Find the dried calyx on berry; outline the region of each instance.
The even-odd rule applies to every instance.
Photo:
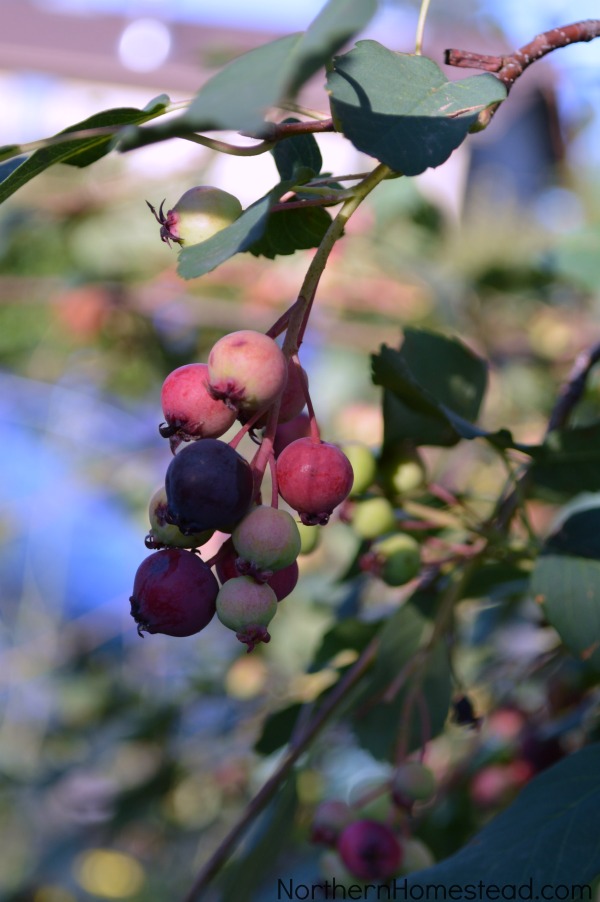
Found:
[[[267,629],[277,610],[277,598],[272,588],[266,583],[260,583],[248,576],[241,576],[229,580],[223,584],[218,594],[216,602],[217,615],[220,621],[228,628],[235,631],[237,639],[248,646],[248,652],[252,651],[256,645],[262,642],[268,643],[271,637]]]

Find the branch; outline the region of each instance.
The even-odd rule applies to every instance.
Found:
[[[544,436],[557,429],[565,427],[575,407],[583,395],[589,374],[596,363],[600,362],[600,342],[586,350],[581,352],[578,356],[565,383],[561,388],[556,402],[551,412]],[[510,522],[528,488],[530,476],[530,466],[529,464],[517,481],[513,489],[500,504],[495,520],[495,525],[501,528],[506,528]]]
[[[277,769],[250,802],[242,818],[237,822],[199,873],[184,902],[193,902],[199,898],[228,859],[246,831],[248,827],[272,799],[292,768],[352,689],[370,667],[375,659],[379,644],[376,636],[364,650],[351,668],[331,692],[318,712],[294,746],[290,748],[287,754]]]
[[[455,49],[445,50],[445,61],[447,65],[465,68],[474,68],[496,73],[497,77],[510,89],[516,80],[529,65],[556,49],[578,42],[589,42],[600,35],[600,19],[591,19],[555,28],[538,35],[530,42],[511,54],[503,56],[493,56]]]

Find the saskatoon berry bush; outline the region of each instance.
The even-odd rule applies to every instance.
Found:
[[[1,148],[2,161],[25,156],[0,183],[0,201],[44,183],[53,202],[39,219],[8,204],[3,272],[42,277],[78,267],[84,285],[62,291],[50,314],[8,304],[2,315],[21,348],[3,347],[3,363],[32,378],[42,375],[35,349],[48,325],[58,334],[49,362],[58,376],[64,361],[92,346],[106,373],[104,388],[152,406],[163,476],[145,497],[139,568],[131,574],[131,638],[144,637],[143,653],[85,627],[56,632],[57,654],[47,680],[58,697],[43,735],[12,716],[29,758],[5,767],[6,835],[15,838],[6,890],[12,899],[79,899],[82,889],[100,897],[145,899],[274,899],[279,879],[324,899],[333,877],[357,897],[403,880],[419,899],[426,886],[496,886],[549,885],[560,899],[575,885],[592,890],[600,872],[600,743],[598,721],[600,654],[600,401],[594,367],[600,357],[600,332],[594,318],[599,263],[593,229],[561,241],[528,217],[479,204],[452,228],[416,191],[409,179],[439,165],[503,116],[513,86],[542,55],[600,34],[597,20],[564,25],[504,58],[450,50],[446,63],[483,70],[454,81],[420,51],[427,7],[424,3],[413,54],[356,38],[376,12],[376,0],[330,0],[306,31],[269,43],[223,67],[183,109],[161,95],[143,109],[108,109],[35,146]],[[106,167],[116,154],[175,138],[193,140],[217,153],[273,156],[275,186],[245,208],[231,193],[203,183],[134,198],[154,228],[154,248],[138,263],[109,249],[97,271],[76,255],[78,229],[86,218],[126,244],[126,223],[86,199],[86,173],[64,174],[53,164]],[[311,366],[326,307],[342,342],[359,347],[374,386],[329,405],[331,373]],[[235,306],[229,330],[191,317],[173,334],[153,314],[152,292],[183,292],[187,281],[189,309]],[[364,173],[323,172],[319,134],[352,144],[368,160]],[[306,81],[325,69],[328,109],[309,111],[297,99]],[[135,503],[130,470],[120,483],[107,471],[99,476]],[[162,249],[177,261],[178,280],[154,258]],[[251,148],[222,139],[222,131],[253,137]],[[241,316],[248,294],[260,316]],[[72,185],[80,207],[59,200]],[[368,345],[381,322],[388,339]]]

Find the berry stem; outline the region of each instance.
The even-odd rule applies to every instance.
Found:
[[[249,432],[264,413],[264,408],[255,412],[252,416],[242,427],[231,440],[229,443],[230,447],[235,450],[244,436]]]
[[[268,460],[272,483],[271,504],[271,508],[278,509],[278,483],[277,478],[275,457],[272,451]]]

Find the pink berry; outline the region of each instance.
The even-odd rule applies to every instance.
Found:
[[[302,438],[293,442],[282,451],[277,460],[277,480],[280,494],[289,505],[298,512],[303,523],[308,525],[323,524],[327,523],[334,508],[347,498],[353,483],[353,473],[351,465],[344,453],[335,445],[324,442],[317,442],[310,438]]]
[[[217,596],[216,602],[217,614],[221,622],[230,629],[234,630],[239,641],[248,646],[248,651],[252,651],[256,644],[271,641],[267,627],[277,611],[277,599],[274,592],[268,584],[257,582],[249,576],[240,576],[224,583]]]
[[[288,372],[286,386],[282,393],[278,415],[278,424],[285,424],[297,417],[302,411],[306,403],[306,391],[308,387],[308,376],[302,366],[295,359],[290,359],[288,363]],[[266,426],[268,418],[268,410],[256,423],[257,429]]]
[[[399,871],[403,855],[402,848],[394,832],[386,825],[375,820],[362,819],[348,825],[341,834],[338,840],[338,851],[346,867],[357,877],[364,880],[387,880]]]
[[[287,597],[293,590],[298,582],[299,574],[298,563],[294,562],[278,571],[269,574],[267,578],[259,581],[265,581],[274,591],[278,602]],[[219,559],[216,565],[217,577],[222,584],[242,574],[236,565],[238,555],[230,538],[224,545]],[[253,575],[256,580],[257,575]]]
[[[209,355],[208,364],[210,391],[214,398],[221,399],[237,411],[241,411],[245,416],[261,409],[266,408],[283,392],[287,379],[287,361],[281,350],[274,340],[265,334],[249,330],[243,330],[223,336],[213,347]]]
[[[171,372],[164,381],[161,393],[161,400],[166,426],[161,427],[161,434],[167,438],[177,434],[184,440],[192,438],[218,438],[231,427],[236,418],[235,412],[222,401],[214,399],[208,391],[208,365],[201,363],[192,363],[178,368]]]
[[[138,632],[160,633],[178,637],[189,636],[199,632],[208,625],[215,613],[218,584],[209,567],[195,553],[179,548],[169,548],[156,552],[142,562],[135,575],[133,593],[131,597],[131,614],[138,625]]]

